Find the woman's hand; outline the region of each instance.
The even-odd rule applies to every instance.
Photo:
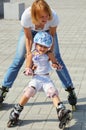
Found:
[[[61,70],[62,68],[62,67],[57,61],[56,63],[52,63],[52,67],[58,69],[56,70]]]

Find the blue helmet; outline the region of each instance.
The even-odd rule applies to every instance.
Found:
[[[46,47],[50,48],[52,45],[52,37],[49,33],[42,31],[41,31],[37,33],[34,38],[34,43],[36,44],[37,43]]]

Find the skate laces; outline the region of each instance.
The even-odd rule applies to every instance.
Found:
[[[57,112],[59,121],[60,120],[61,120],[63,116],[63,112],[65,109],[65,107],[61,101],[58,105]]]
[[[19,114],[21,113],[16,113],[15,110],[12,110],[10,117],[12,119],[16,119],[14,118],[19,117]]]
[[[64,116],[64,114],[65,108],[61,108],[58,113],[58,119],[61,121]]]
[[[16,111],[21,112],[23,110],[23,106],[21,106],[18,104],[16,104],[14,108],[15,110]]]
[[[63,108],[64,110],[65,107],[61,101],[59,104],[58,102],[58,108],[57,109],[59,110]]]
[[[21,106],[18,104],[17,103],[14,107],[12,114],[14,117],[15,113],[17,115],[19,115],[22,110],[23,110],[23,106]]]

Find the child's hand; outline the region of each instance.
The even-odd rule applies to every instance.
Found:
[[[25,71],[23,73],[27,76],[32,76],[33,74],[33,72],[31,68],[25,68]]]
[[[58,62],[56,63],[52,63],[52,67],[57,69],[60,70],[62,69],[62,67]]]

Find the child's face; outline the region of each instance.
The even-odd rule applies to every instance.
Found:
[[[40,54],[44,54],[48,51],[48,47],[42,46],[44,45],[36,44],[36,48],[39,53]]]

